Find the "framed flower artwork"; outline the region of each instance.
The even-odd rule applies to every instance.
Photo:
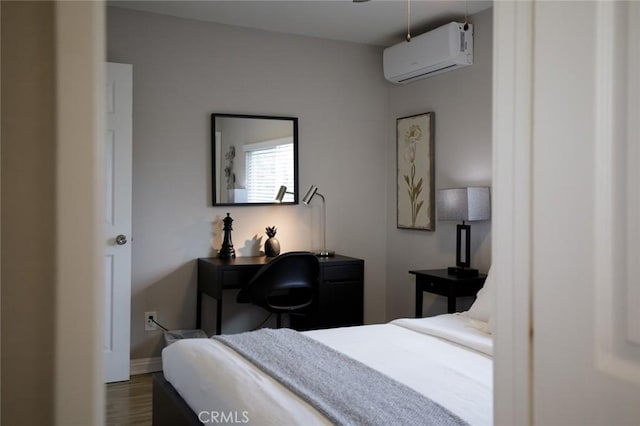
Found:
[[[431,231],[435,230],[434,148],[434,112],[420,114],[397,119],[397,227],[401,228]]]

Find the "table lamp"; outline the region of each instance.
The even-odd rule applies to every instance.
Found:
[[[330,257],[335,255],[335,252],[326,250],[326,211],[325,198],[322,194],[318,192],[318,187],[312,184],[304,197],[301,201],[307,206],[316,194],[322,199],[322,229],[323,241],[322,250],[314,252],[315,255],[321,257]]]
[[[490,219],[490,212],[491,208],[490,197],[490,189],[487,187],[468,187],[466,188],[460,188],[444,189],[438,190],[437,203],[437,216],[439,220],[458,221],[462,221],[462,224],[457,224],[456,251],[456,267],[448,267],[448,273],[452,275],[464,277],[478,276],[478,270],[470,267],[470,226],[464,222],[481,221]],[[464,253],[462,249],[462,241],[464,233]]]

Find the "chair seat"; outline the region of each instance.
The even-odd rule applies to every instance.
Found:
[[[295,297],[291,295],[283,295],[281,296],[272,296],[267,298],[266,303],[270,310],[277,311],[286,312],[298,310],[306,307],[312,304],[312,296],[302,295]]]

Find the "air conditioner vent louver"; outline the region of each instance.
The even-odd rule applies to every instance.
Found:
[[[406,83],[473,64],[473,26],[469,24],[467,31],[463,29],[464,24],[453,22],[413,38],[410,42],[403,42],[383,50],[383,64],[385,79],[395,83]]]
[[[406,83],[417,80],[423,78],[425,78],[429,76],[429,74],[441,72],[446,71],[447,69],[455,67],[457,65],[450,65],[450,66],[434,71],[427,72],[423,74],[397,81],[399,82],[397,83]]]

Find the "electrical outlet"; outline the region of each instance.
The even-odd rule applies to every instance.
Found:
[[[145,322],[145,331],[153,331],[158,330],[158,326],[152,320],[151,322],[151,318],[156,321],[158,320],[157,318],[157,314],[154,310],[149,312],[145,312],[144,316]]]

